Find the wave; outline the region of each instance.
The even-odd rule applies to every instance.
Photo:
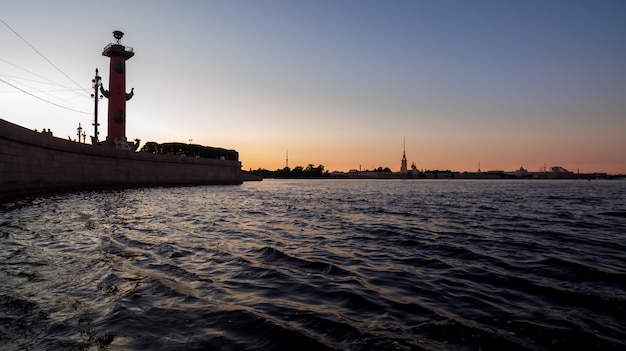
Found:
[[[180,350],[420,350],[494,349],[523,350],[587,349],[624,350],[626,335],[623,329],[626,282],[623,202],[626,190],[621,183],[595,182],[592,192],[584,182],[401,182],[302,180],[247,183],[240,187],[195,187],[78,193],[35,198],[0,206],[0,308],[0,348],[10,350],[82,349],[123,350],[163,349]]]

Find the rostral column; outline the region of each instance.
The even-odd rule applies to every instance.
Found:
[[[106,46],[101,54],[110,58],[109,90],[105,90],[100,86],[101,93],[108,99],[108,132],[106,140],[107,143],[121,149],[132,150],[137,148],[132,143],[127,142],[126,135],[126,101],[130,100],[134,94],[134,87],[130,93],[126,93],[125,78],[125,62],[134,56],[133,48],[121,45],[120,41],[124,34],[122,31],[114,31],[113,35],[116,41]]]

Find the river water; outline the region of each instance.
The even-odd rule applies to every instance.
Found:
[[[266,180],[235,186],[160,188],[62,194],[27,198],[0,204],[0,350],[512,350],[626,350],[626,181],[324,180]]]

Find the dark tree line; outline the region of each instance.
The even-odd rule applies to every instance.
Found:
[[[313,164],[309,164],[306,168],[301,166],[298,166],[292,169],[288,167],[282,169],[278,169],[273,171],[261,168],[254,170],[250,172],[251,174],[258,175],[264,178],[318,178],[328,176],[328,171],[325,171],[323,165],[318,165],[316,168]]]
[[[159,144],[155,142],[147,142],[139,151],[160,154],[184,155],[190,157],[213,158],[222,158],[229,160],[238,160],[238,152],[234,150],[204,146],[195,144],[189,144],[172,142]]]
[[[319,165],[316,167],[312,164],[310,164],[306,167],[298,166],[292,169],[288,167],[275,170],[274,171],[261,168],[249,171],[248,173],[260,176],[264,178],[314,178],[331,177],[336,176],[325,170],[323,165]],[[372,170],[366,170],[362,172],[369,172],[392,173],[391,169],[388,167],[379,167]]]

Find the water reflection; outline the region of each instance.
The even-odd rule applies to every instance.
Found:
[[[444,349],[448,348],[545,349],[576,347],[622,349],[626,338],[622,328],[626,266],[622,258],[626,243],[623,217],[601,214],[625,212],[626,185],[618,182],[557,182],[313,181],[284,180],[247,183],[241,186],[172,188],[79,193],[36,198],[2,205],[0,237],[0,278],[3,282],[0,298],[4,313],[0,343],[3,349],[293,349]]]

